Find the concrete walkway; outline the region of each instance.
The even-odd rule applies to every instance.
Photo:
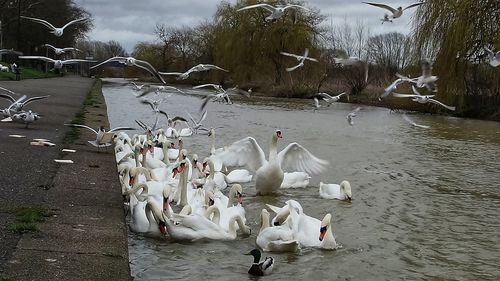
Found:
[[[27,108],[40,113],[44,116],[26,130],[22,124],[8,123],[0,123],[0,176],[2,180],[0,187],[0,204],[2,209],[24,207],[41,206],[48,209],[51,215],[38,225],[39,231],[25,234],[20,237],[12,232],[9,228],[15,221],[15,216],[6,212],[0,212],[0,275],[19,280],[130,280],[126,226],[122,200],[113,153],[97,153],[96,149],[85,142],[95,137],[92,132],[83,129],[79,140],[72,145],[63,145],[63,139],[70,128],[62,124],[70,122],[81,109],[85,99],[94,83],[93,79],[71,76],[60,78],[25,80],[18,82],[0,82],[0,86],[28,96],[51,95],[50,98],[30,104]],[[91,98],[91,103],[87,104],[85,124],[95,128],[102,124],[109,128],[104,100],[101,93]],[[57,145],[54,147],[31,146],[29,142],[34,138],[47,138]],[[56,164],[53,159],[72,159],[74,164]],[[61,153],[62,148],[76,149],[76,153]],[[8,137],[12,134],[19,134],[27,137],[19,139]],[[0,107],[8,103],[0,99]]]

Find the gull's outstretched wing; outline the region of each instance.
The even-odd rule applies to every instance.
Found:
[[[90,69],[93,69],[105,64],[109,62],[116,61],[123,63],[125,63],[126,59],[125,57],[113,57],[100,63],[94,66],[90,67]]]
[[[449,106],[442,103],[438,101],[433,99],[429,99],[429,102],[436,104],[437,104],[446,108],[450,110],[455,111],[456,109],[457,108],[453,106]]]
[[[76,127],[85,128],[93,132],[97,135],[99,133],[94,129],[85,125],[77,124],[63,124],[67,126]]]
[[[19,17],[23,18],[28,19],[32,21],[43,25],[49,28],[50,29],[54,30],[56,29],[53,25],[48,22],[44,20],[30,17],[22,16]]]
[[[149,72],[158,79],[164,84],[167,84],[158,72],[149,62],[141,60],[137,60],[136,58],[135,63],[135,65]]]
[[[403,11],[411,8],[414,7],[424,4],[426,3],[424,2],[417,2],[419,3],[415,3],[408,6],[403,9]]]
[[[50,95],[45,95],[47,96],[39,96],[30,98],[23,102],[24,104],[25,105],[34,101],[50,97]]]
[[[111,132],[125,130],[137,130],[136,128],[123,126],[124,127],[117,127],[110,130],[107,132]]]
[[[62,29],[64,29],[70,25],[74,24],[75,23],[82,22],[88,20],[88,18],[84,17],[86,18],[81,18],[73,20],[69,22],[62,27]]]
[[[395,13],[397,10],[385,4],[376,3],[368,2],[361,2],[363,3],[377,7],[389,10],[391,13]]]
[[[255,8],[259,8],[260,7],[265,9],[271,12],[274,12],[275,8],[271,5],[263,3],[259,4],[257,4],[244,7],[237,10],[237,12],[241,11]]]
[[[53,59],[42,56],[19,56],[20,59],[36,59],[45,61],[54,63],[57,62]]]

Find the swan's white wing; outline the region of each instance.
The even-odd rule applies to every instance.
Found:
[[[94,66],[90,67],[90,69],[93,69],[105,64],[112,61],[117,61],[123,63],[125,63],[126,59],[125,57],[113,57],[100,63]]]
[[[237,10],[238,12],[241,11],[249,9],[261,7],[266,9],[267,10],[271,12],[274,12],[275,8],[271,5],[262,3],[263,4],[257,4],[244,7]]]
[[[449,106],[442,103],[438,101],[433,99],[429,99],[429,102],[440,105],[450,110],[455,111],[456,108],[453,106]]]
[[[397,10],[385,4],[376,3],[366,2],[361,2],[363,3],[374,6],[385,9],[389,10],[391,13],[395,13],[396,11]]]
[[[408,6],[403,9],[403,11],[407,9],[411,9],[410,8],[424,4],[426,2],[418,2],[420,3],[415,3]]]
[[[69,22],[62,27],[62,29],[64,29],[70,25],[78,22],[86,21],[89,18],[80,18]]]
[[[34,18],[23,16],[20,17],[23,18],[28,19],[35,22],[36,22],[45,26],[49,28],[50,29],[54,30],[56,29],[53,25],[46,21],[41,19]]]
[[[45,61],[55,63],[55,59],[54,61],[53,59],[41,56],[19,56],[20,59],[36,59]]]
[[[250,170],[255,171],[266,163],[265,155],[262,149],[253,137],[247,137],[235,142],[231,145],[223,150],[221,153],[217,154],[217,158],[223,161],[226,166],[246,167]]]
[[[74,127],[78,127],[85,128],[92,131],[93,132],[97,135],[99,133],[94,129],[85,125],[77,124],[65,124],[63,125]]]
[[[281,167],[284,171],[300,171],[305,172],[309,174],[317,175],[325,170],[329,163],[328,161],[320,159],[316,157],[301,145],[297,143],[291,143],[284,149],[278,154],[278,160],[280,161]]]

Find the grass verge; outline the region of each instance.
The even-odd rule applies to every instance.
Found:
[[[0,281],[15,281],[14,279],[3,275],[0,275]]]
[[[16,215],[16,223],[10,226],[10,230],[19,234],[30,232],[34,232],[39,231],[35,223],[43,222],[49,214],[48,210],[44,208],[40,207],[19,207],[15,208],[0,209],[0,213],[8,213]]]
[[[96,80],[91,90],[86,97],[83,103],[81,110],[76,114],[71,123],[76,124],[85,124],[85,115],[87,107],[99,107],[100,103],[96,96],[101,94],[102,88],[102,83],[100,79],[96,79]],[[78,140],[80,136],[80,129],[76,127],[72,127],[65,136],[63,142],[66,144],[74,144],[76,140]]]
[[[35,69],[27,67],[22,67],[21,70],[21,79],[33,79],[48,78],[57,77],[60,76],[52,72],[45,72]],[[15,80],[15,74],[11,72],[0,72],[0,80]],[[3,64],[6,65],[8,64]]]

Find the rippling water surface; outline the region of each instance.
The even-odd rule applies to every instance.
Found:
[[[253,233],[250,237],[228,242],[211,242],[180,243],[146,237],[133,233],[129,233],[129,251],[132,274],[136,280],[232,280],[253,279],[246,274],[252,260],[243,254],[256,247],[255,241],[260,225],[260,212],[266,203],[282,206],[287,199],[295,199],[301,203],[305,213],[320,219],[327,213],[331,213],[334,236],[343,247],[335,251],[325,251],[306,248],[295,254],[271,254],[276,262],[272,279],[289,280],[400,280],[438,279],[443,280],[500,280],[500,270],[500,123],[440,116],[422,115],[411,116],[417,123],[432,126],[428,129],[411,128],[402,118],[400,114],[390,113],[387,109],[367,106],[360,111],[352,128],[347,123],[345,117],[356,105],[338,103],[314,113],[308,101],[254,98],[247,100],[239,100],[234,106],[209,102],[205,126],[216,128],[216,147],[222,147],[247,136],[254,136],[267,154],[272,132],[279,127],[285,136],[279,143],[280,150],[290,142],[299,142],[317,156],[330,161],[331,165],[327,172],[313,178],[306,189],[284,189],[276,196],[255,197],[254,182],[244,186],[246,216]],[[117,83],[106,83],[103,88],[111,127],[135,125],[134,118],[153,124],[154,118],[149,107],[138,102],[131,87]],[[353,191],[353,202],[349,203],[319,198],[318,182],[339,183],[343,180],[350,180]],[[174,115],[196,114],[200,103],[199,97],[174,94],[163,103],[161,108]],[[192,153],[207,157],[210,150],[210,140],[205,134],[185,138],[185,147]]]

